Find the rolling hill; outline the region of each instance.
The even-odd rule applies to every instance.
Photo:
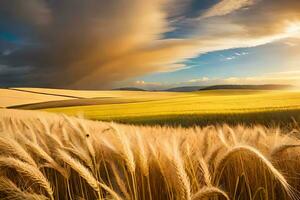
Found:
[[[281,90],[290,89],[294,87],[291,85],[282,85],[272,84],[268,84],[266,85],[218,85],[210,86],[199,89],[200,90],[221,90],[228,89],[249,90]]]
[[[206,88],[206,86],[185,86],[181,87],[178,87],[170,88],[166,90],[163,91],[176,92],[192,92],[197,91],[201,89]]]
[[[179,93],[154,92],[140,91],[119,91],[115,90],[105,91],[79,90],[50,89],[46,88],[12,88],[10,89],[0,89],[0,107],[5,107],[23,109],[33,109],[54,108],[59,107],[80,106],[93,105],[114,104],[129,103],[145,101],[150,101],[174,97],[179,95]]]
[[[123,88],[118,88],[112,90],[128,91],[147,91],[147,90],[135,87],[121,87]]]
[[[58,101],[74,99],[74,98],[58,95],[52,95],[46,94],[48,95],[37,93],[33,93],[25,91],[16,90],[8,89],[0,89],[0,107],[7,107],[20,105],[27,104],[31,103],[31,104],[44,102],[49,101]]]
[[[186,86],[176,87],[160,90],[155,90],[155,91],[159,91],[178,92],[192,92],[200,90],[218,90],[231,89],[250,90],[281,90],[290,89],[294,87],[291,85],[268,84],[262,85],[236,85],[232,84],[234,85],[222,85],[202,86]],[[128,91],[152,91],[154,90],[148,90],[135,87],[125,87],[121,88],[118,88],[113,90]]]

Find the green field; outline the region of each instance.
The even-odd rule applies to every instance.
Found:
[[[300,121],[300,91],[268,91],[246,90],[217,90],[215,91],[206,91],[176,94],[167,92],[163,96],[161,92],[159,98],[155,100],[156,92],[147,92],[146,98],[141,99],[139,95],[143,94],[145,97],[145,92],[135,92],[131,97],[131,102],[124,102],[121,97],[119,103],[116,97],[113,103],[107,102],[102,104],[83,106],[75,106],[41,109],[52,112],[64,113],[70,115],[82,115],[87,118],[97,120],[116,121],[126,123],[149,124],[164,124],[188,126],[197,124],[203,125],[227,122],[231,124],[236,123],[260,123],[269,125],[273,122],[285,125],[293,120]],[[140,100],[137,102],[134,101],[135,98]]]

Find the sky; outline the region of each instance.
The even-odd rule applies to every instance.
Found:
[[[171,87],[224,84],[285,84],[300,85],[300,0],[237,0],[93,0],[0,0],[0,87],[43,87],[85,89],[108,89],[118,87],[138,87],[148,89],[159,89]]]

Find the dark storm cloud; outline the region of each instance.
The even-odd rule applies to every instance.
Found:
[[[159,34],[165,31],[167,25],[164,14],[161,10],[163,1],[157,0],[134,0],[129,3],[125,0],[112,0],[108,1],[92,0],[54,0],[50,1],[36,0],[27,0],[26,3],[22,0],[5,0],[0,2],[0,15],[3,22],[2,24],[10,34],[17,35],[22,42],[17,43],[13,45],[19,49],[8,56],[1,56],[1,64],[17,67],[21,65],[27,65],[33,67],[32,75],[27,77],[31,81],[46,85],[51,81],[51,86],[67,86],[88,75],[93,72],[96,68],[101,67],[112,60],[129,52],[133,49],[140,48],[152,41],[158,38]],[[99,74],[99,87],[108,82],[107,75]],[[130,70],[128,66],[124,62],[124,68]],[[9,22],[11,27],[6,27]]]

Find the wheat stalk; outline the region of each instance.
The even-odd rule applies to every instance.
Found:
[[[51,199],[53,199],[53,191],[51,185],[41,172],[36,168],[33,166],[15,158],[9,157],[5,157],[1,156],[0,159],[0,167],[3,168],[3,167],[8,168],[12,168],[24,176],[30,179],[41,187],[45,189]]]
[[[298,144],[282,144],[284,145],[279,145],[272,150],[270,154],[272,158],[273,157],[274,157],[279,154],[286,150],[291,148],[295,148],[300,147],[300,145]]]
[[[81,176],[96,192],[100,193],[100,190],[98,182],[96,179],[88,169],[77,160],[73,158],[67,153],[65,151],[59,150],[58,151],[58,156],[61,160],[67,164]]]
[[[6,152],[6,155],[10,156],[14,156],[29,164],[30,164],[36,167],[37,166],[36,163],[26,150],[17,142],[13,139],[8,138],[4,138],[0,137],[0,148],[1,152]]]
[[[287,193],[291,195],[291,188],[284,176],[283,176],[263,154],[256,149],[250,146],[242,145],[231,148],[231,149],[217,162],[214,175],[214,179],[215,184],[218,184],[218,180],[222,173],[229,159],[234,155],[238,153],[242,153],[243,152],[252,155],[263,163],[271,173],[280,183],[283,186]]]
[[[224,199],[229,200],[229,198],[227,194],[223,191],[220,189],[219,188],[210,186],[211,187],[205,187],[200,190],[195,194],[192,196],[192,200],[202,200],[208,198],[214,197],[216,196],[226,198]]]
[[[117,168],[113,162],[111,165],[111,166],[116,182],[119,188],[124,195],[127,200],[130,200],[131,199],[130,194],[129,194],[127,189],[126,186],[125,182],[123,180],[120,176]]]
[[[2,197],[1,199],[6,200],[45,200],[48,198],[44,196],[43,195],[33,194],[26,192],[24,192],[19,188],[10,180],[6,177],[0,176],[0,193]]]
[[[66,178],[70,177],[69,176],[69,172],[58,164],[52,157],[39,146],[37,144],[30,142],[26,142],[26,144],[30,150],[31,150],[33,154],[37,155],[40,159],[42,159],[46,160],[50,167],[56,170],[63,176]]]
[[[133,173],[135,172],[135,168],[136,166],[134,156],[130,146],[130,144],[126,135],[122,132],[113,124],[112,127],[119,141],[120,145],[122,149],[121,154],[125,161],[128,168],[131,173]]]
[[[74,159],[69,155],[65,152],[61,150],[58,150],[58,156],[82,177],[98,194],[100,199],[101,197],[100,193],[101,195],[100,187],[107,191],[108,192],[117,200],[121,200],[117,193],[116,193],[105,184],[103,183],[98,182],[98,181],[89,170],[78,161]]]
[[[211,186],[211,177],[209,169],[209,167],[203,158],[202,157],[198,160],[201,170],[202,171],[205,183],[207,186]]]
[[[178,181],[178,185],[177,188],[179,188],[180,194],[182,199],[189,200],[191,199],[191,190],[190,181],[185,169],[183,161],[181,157],[178,149],[174,149],[174,156],[172,160],[172,163],[174,167],[176,176]]]
[[[90,200],[95,194],[100,199],[138,199],[145,200],[149,198],[154,199],[228,199],[235,196],[236,182],[240,172],[247,174],[247,190],[240,190],[237,196],[253,198],[253,194],[246,191],[253,191],[255,195],[262,195],[266,198],[281,199],[299,199],[296,195],[296,191],[300,189],[298,182],[300,178],[298,153],[290,151],[287,160],[281,153],[292,148],[299,148],[299,138],[295,137],[297,133],[285,134],[284,130],[263,127],[258,125],[248,127],[240,125],[234,127],[226,125],[189,128],[179,128],[155,126],[151,127],[140,127],[101,122],[92,122],[81,119],[44,114],[37,116],[32,112],[10,110],[0,112],[0,152],[0,199],[44,199],[43,194],[53,199],[69,199],[73,198]],[[280,164],[274,165],[267,159],[265,155],[269,158]],[[286,177],[281,173],[281,169],[285,172]],[[257,192],[260,187],[263,193]],[[242,161],[250,165],[245,165]]]
[[[138,157],[140,162],[140,166],[142,170],[144,176],[149,176],[149,169],[147,155],[145,148],[144,142],[143,141],[141,137],[141,133],[140,132],[136,132],[137,144],[139,152],[138,153]]]

